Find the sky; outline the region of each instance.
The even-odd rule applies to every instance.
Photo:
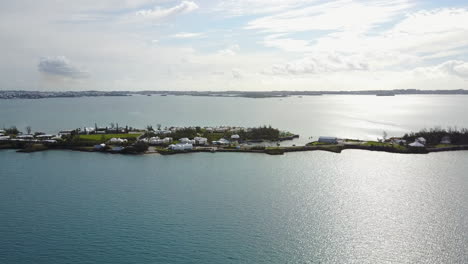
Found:
[[[276,90],[337,90],[402,89],[468,89],[468,0],[333,0],[327,1],[313,0],[114,0],[1,0],[0,7],[0,90],[28,90],[51,91],[82,90],[180,90],[219,91],[232,90],[253,91]]]

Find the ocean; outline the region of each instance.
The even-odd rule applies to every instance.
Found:
[[[0,150],[0,263],[308,263],[468,263],[468,151],[433,153],[426,155],[407,155],[348,150],[340,154],[321,152],[288,153],[282,156],[244,153],[199,153],[169,156],[153,155],[133,156],[65,151],[51,151],[32,153],[17,153],[11,150]],[[299,144],[307,142],[310,137],[327,136],[374,139],[386,131],[390,136],[436,126],[468,127],[468,97],[464,96],[331,96],[258,99],[236,98],[134,96],[129,97],[75,98],[29,100],[0,100],[0,125],[7,127],[15,124],[20,130],[29,125],[35,130],[54,133],[61,129],[117,123],[137,127],[160,124],[164,126],[207,125],[231,125],[248,126],[269,125],[300,134]]]

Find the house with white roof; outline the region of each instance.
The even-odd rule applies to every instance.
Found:
[[[184,144],[179,143],[177,144],[171,144],[168,148],[175,151],[182,151],[191,150],[193,149],[193,145],[191,144],[186,144],[188,143]]]
[[[333,144],[337,144],[338,143],[338,139],[335,137],[326,137],[323,136],[319,137],[319,138],[318,142],[323,143]]]
[[[166,137],[163,139],[163,143],[166,144],[171,143],[173,140],[174,139],[170,137]]]
[[[426,139],[422,137],[418,137],[420,138],[417,138],[415,142],[418,142],[424,145],[426,145]]]
[[[448,136],[444,136],[441,140],[440,144],[451,144],[451,138]]]
[[[208,143],[208,139],[203,137],[195,137],[194,140],[196,145],[207,145]]]
[[[410,147],[414,147],[421,148],[425,147],[425,145],[417,141],[414,142],[409,144]]]
[[[112,144],[120,144],[128,142],[128,140],[126,139],[116,138],[112,138],[108,141]]]
[[[217,141],[213,141],[213,144],[223,145],[227,145],[230,144],[230,141],[223,138],[221,138],[221,139]]]

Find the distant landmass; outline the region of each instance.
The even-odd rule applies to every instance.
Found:
[[[150,96],[154,95],[159,96],[165,96],[169,95],[176,96],[200,96],[223,97],[235,97],[258,98],[286,97],[295,96],[310,96],[333,95],[369,95],[384,96],[407,95],[468,95],[468,90],[461,89],[455,90],[430,90],[408,89],[398,89],[394,90],[372,90],[350,91],[64,91],[60,92],[46,91],[5,90],[0,92],[0,99],[31,99],[54,98],[88,97],[109,96],[128,96],[139,95]]]

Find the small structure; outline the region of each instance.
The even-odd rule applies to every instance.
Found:
[[[115,146],[117,147],[113,147],[111,150],[111,152],[117,152],[115,153],[121,152],[126,148],[119,146]]]
[[[190,139],[188,138],[180,138],[179,141],[180,143],[185,144],[190,142]]]
[[[22,139],[34,139],[34,136],[32,135],[26,134],[28,135],[19,135],[15,138]]]
[[[392,138],[390,141],[391,143],[400,145],[404,145],[406,144],[406,140],[404,140],[400,138]]]
[[[236,141],[240,139],[240,136],[238,134],[235,134],[231,135],[231,140],[236,140]]]
[[[451,138],[448,136],[444,136],[441,140],[440,144],[444,144],[448,145],[451,144]]]
[[[128,140],[126,139],[116,138],[112,138],[108,141],[112,144],[122,144],[128,142]]]
[[[196,145],[206,145],[208,144],[208,140],[207,138],[199,137],[195,137],[194,140]]]
[[[0,140],[9,140],[10,138],[10,136],[0,136]]]
[[[217,141],[213,141],[213,144],[222,145],[226,145],[230,144],[230,141],[223,138],[221,138],[221,139]]]
[[[103,143],[101,144],[95,145],[93,149],[99,151],[103,150],[106,146],[107,145]]]
[[[53,139],[51,138],[55,137],[55,135],[43,134],[45,135],[37,135],[36,138],[39,139],[43,140],[48,139]]]
[[[170,137],[166,137],[163,139],[163,143],[166,144],[168,144],[172,142],[174,140]]]
[[[426,141],[427,142],[425,138],[421,137],[417,138],[415,142],[418,142],[424,145],[426,145]]]
[[[184,144],[179,143],[177,144],[171,144],[168,148],[175,151],[182,151],[191,150],[193,149],[193,145],[191,144],[186,143]]]
[[[163,140],[158,137],[153,137],[149,139],[148,142],[151,145],[162,145],[164,143]]]
[[[414,142],[408,145],[411,147],[422,148],[426,147],[425,146],[425,145],[417,141]]]
[[[323,143],[332,144],[336,144],[338,143],[338,139],[335,137],[325,137],[321,136],[321,138],[320,136],[318,142]]]
[[[74,131],[72,130],[63,130],[59,132],[60,137],[61,136],[66,135],[72,135],[70,134]]]

